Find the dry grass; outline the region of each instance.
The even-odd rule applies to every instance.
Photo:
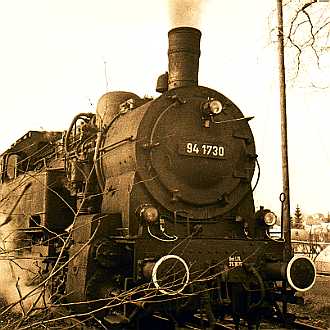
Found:
[[[313,323],[313,325],[326,329],[330,329],[330,276],[318,276],[315,284],[313,288],[305,293],[299,294],[304,297],[305,304],[302,306],[291,306],[291,311],[293,312],[303,321],[305,320]]]

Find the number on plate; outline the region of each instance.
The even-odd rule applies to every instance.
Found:
[[[182,149],[183,154],[186,154],[194,156],[212,158],[224,158],[225,154],[225,148],[226,147],[217,145],[209,144],[205,144],[189,142],[185,142],[187,143],[182,144],[181,151]]]
[[[196,144],[191,143],[187,143],[186,149],[187,153],[192,153],[199,154],[199,148],[197,144],[195,143]]]

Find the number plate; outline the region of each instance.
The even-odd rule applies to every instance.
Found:
[[[184,142],[186,143],[180,143],[179,146],[179,153],[183,155],[186,155],[200,157],[212,158],[221,159],[225,159],[225,147],[222,145],[218,145],[214,144],[189,142]]]
[[[228,259],[228,266],[231,267],[237,267],[242,266],[243,263],[240,256],[238,255],[233,255],[235,256],[230,256]]]

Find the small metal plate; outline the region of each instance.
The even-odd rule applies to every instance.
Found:
[[[179,154],[184,155],[196,157],[210,158],[219,159],[225,159],[226,152],[225,147],[226,146],[218,144],[212,143],[208,143],[198,142],[186,141],[188,142],[183,142],[179,143],[179,147],[178,150]]]

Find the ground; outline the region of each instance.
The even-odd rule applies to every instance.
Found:
[[[317,276],[316,282],[313,288],[306,292],[298,294],[304,298],[305,302],[304,306],[289,305],[289,311],[297,315],[299,321],[310,323],[321,328],[329,330],[330,328],[330,276]],[[7,314],[0,317],[0,329],[8,329],[12,330],[18,323],[21,318],[21,314],[17,313],[5,313]],[[96,329],[96,327],[86,327],[76,324],[74,320],[70,325],[64,323],[59,323],[61,324],[60,328],[64,328],[64,324],[66,328],[74,326],[77,329]],[[39,321],[45,317],[43,314],[43,318],[37,317],[31,318],[33,319],[29,321],[33,323]],[[56,316],[51,313],[47,313],[47,318]],[[4,306],[5,302],[0,299],[0,306]],[[36,327],[33,329],[40,329],[45,327]],[[26,326],[25,322],[24,326]]]
[[[304,297],[305,304],[302,306],[290,306],[290,311],[292,311],[298,316],[299,320],[310,323],[311,322],[316,326],[326,329],[330,329],[330,276],[317,276],[316,282],[312,289],[306,292],[298,294]]]

